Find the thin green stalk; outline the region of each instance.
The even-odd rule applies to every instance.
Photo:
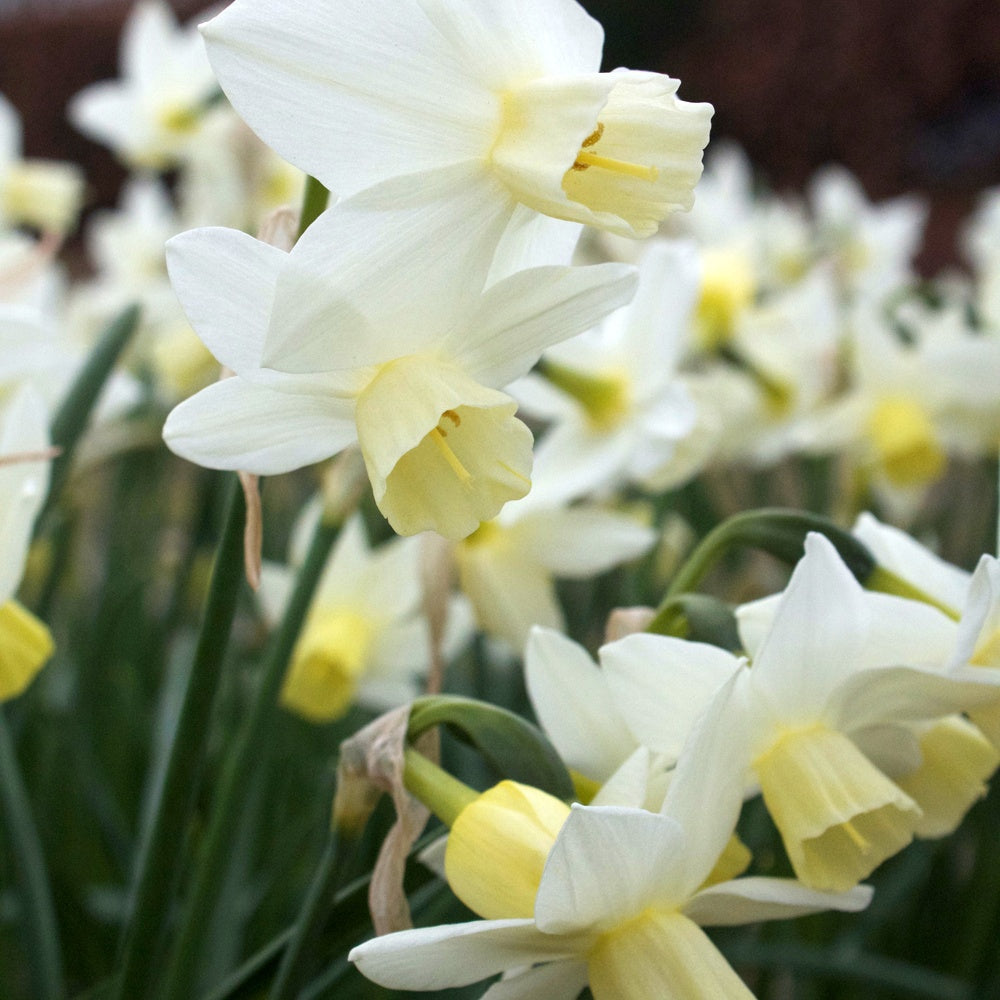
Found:
[[[141,852],[131,917],[123,941],[119,975],[110,1000],[127,1000],[150,995],[157,976],[155,954],[169,915],[172,888],[181,862],[184,838],[194,806],[195,795],[205,756],[211,718],[243,574],[243,528],[246,507],[236,477],[232,475],[227,518],[215,561],[204,615],[177,728],[169,754],[169,761],[154,813],[155,818]]]
[[[5,821],[6,836],[13,858],[13,864],[20,900],[20,907],[35,998],[39,1000],[60,1000],[65,994],[58,929],[47,870],[28,796],[21,774],[6,717],[0,711],[0,800]]]
[[[307,177],[300,214],[300,219],[297,236],[299,236],[320,216],[327,206],[329,197],[329,190],[312,175]]]
[[[189,1000],[195,989],[202,949],[226,868],[226,859],[252,769],[259,765],[260,755],[268,746],[267,731],[273,717],[287,666],[333,543],[339,531],[339,524],[323,520],[318,526],[305,562],[298,574],[294,590],[281,623],[270,644],[254,699],[226,759],[216,798],[199,851],[192,883],[184,909],[178,938],[175,944],[163,994],[167,1000]]]

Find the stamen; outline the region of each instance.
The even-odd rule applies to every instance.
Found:
[[[609,171],[639,178],[644,180],[655,181],[660,173],[657,167],[649,167],[591,153],[581,149],[572,168],[580,170],[590,167],[598,167]]]
[[[844,831],[863,855],[869,854],[870,846],[869,841],[864,837],[860,833],[854,826],[852,822],[846,822],[840,825]]]
[[[468,472],[445,440],[446,434],[436,427],[429,433],[432,439],[460,481],[464,484],[471,483],[472,475]]]

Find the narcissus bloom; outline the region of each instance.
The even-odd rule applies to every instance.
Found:
[[[182,234],[167,245],[171,280],[193,327],[218,360],[236,373],[182,403],[168,417],[163,436],[175,452],[208,467],[245,470],[264,475],[289,471],[331,456],[352,442],[359,442],[379,508],[398,533],[408,535],[431,529],[455,540],[466,536],[529,490],[532,436],[515,416],[516,402],[498,389],[526,372],[547,346],[581,331],[632,297],[636,281],[632,268],[610,264],[585,268],[545,267],[522,271],[485,288],[501,224],[469,190],[445,212],[434,203],[392,213],[372,213],[356,202],[341,202],[315,222],[288,254],[233,230],[201,229]]]
[[[453,891],[485,920],[394,933],[362,944],[349,954],[366,976],[391,989],[429,990],[468,984],[500,972],[509,974],[484,995],[492,1000],[532,1000],[537,997],[572,1000],[588,985],[596,1000],[647,1000],[664,997],[692,1000],[746,1000],[753,995],[700,928],[788,917],[830,908],[857,910],[866,905],[871,893],[863,886],[845,894],[818,893],[790,880],[748,877],[705,885],[731,835],[739,807],[723,789],[733,779],[715,765],[721,756],[710,753],[677,775],[660,814],[614,806],[571,808],[543,792],[510,782],[501,783],[466,806],[454,822],[445,855],[445,872]]]
[[[0,701],[20,694],[52,654],[53,644],[47,627],[12,597],[21,580],[35,518],[46,496],[50,463],[41,455],[48,448],[47,414],[40,396],[29,385],[16,392],[0,410]]]
[[[394,539],[372,550],[359,514],[346,521],[323,574],[289,667],[281,695],[283,706],[313,722],[331,721],[343,715],[354,702],[382,711],[416,697],[419,677],[426,672],[431,654],[427,623],[421,607],[420,542],[415,539]],[[259,595],[266,618],[272,623],[278,622],[294,585],[295,569],[274,563],[264,562]],[[472,633],[471,614],[463,602],[450,602],[444,656],[454,652]],[[293,544],[292,564],[305,558],[304,546]],[[312,527],[319,508],[310,508],[302,526]]]
[[[748,788],[759,787],[800,880],[819,889],[845,890],[907,844],[921,827],[921,807],[885,773],[920,765],[913,727],[996,699],[997,673],[958,666],[945,673],[937,656],[954,641],[954,624],[934,607],[890,595],[865,593],[824,536],[811,534],[805,552],[780,600],[769,602],[763,625],[756,607],[750,629],[740,630],[753,662],[751,668],[720,650],[699,654],[716,675],[725,678],[727,656],[732,689],[716,740],[734,773],[743,774]],[[617,657],[602,651],[602,660],[618,707],[640,741],[654,750],[671,751],[706,695],[704,682],[691,699],[677,698],[697,661],[677,640],[664,640],[659,657],[648,648],[656,637],[631,636],[620,641]],[[707,752],[693,736],[683,746],[680,759]]]
[[[406,192],[441,197],[470,187],[520,232],[540,213],[633,236],[649,236],[670,210],[691,207],[712,112],[711,105],[683,103],[675,97],[678,81],[659,74],[625,70],[599,74],[604,31],[574,0],[457,0],[446,3],[418,0],[341,0],[337,4],[296,0],[277,6],[238,0],[202,28],[214,70],[237,111],[260,136],[280,154],[344,197],[387,181],[400,181],[384,193],[388,199]]]
[[[83,173],[77,165],[60,161],[22,158],[22,140],[20,119],[12,105],[0,94],[0,231],[7,226],[27,225],[41,230],[63,234],[74,226],[82,203],[84,187]]]
[[[171,7],[161,0],[144,0],[136,6],[125,25],[120,48],[121,78],[94,83],[75,95],[67,110],[74,125],[89,137],[110,147],[128,166],[162,171],[177,163],[200,133],[206,102],[217,89],[201,37],[193,27],[179,28]]]

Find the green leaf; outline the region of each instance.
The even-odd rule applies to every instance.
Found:
[[[539,788],[565,800],[574,798],[573,785],[568,770],[551,744],[538,727],[510,711],[487,703],[457,696],[439,695],[416,699],[411,709],[408,737],[411,741],[434,726],[443,725],[461,740],[477,749],[499,775]]]
[[[85,429],[91,414],[118,359],[137,329],[141,311],[136,304],[127,308],[108,325],[53,418],[51,429],[52,444],[60,449],[58,457],[53,461],[49,493],[46,503],[46,511],[53,505],[66,478],[75,448]]]

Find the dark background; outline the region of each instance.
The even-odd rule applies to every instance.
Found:
[[[956,259],[953,233],[983,187],[1000,184],[1000,1],[989,0],[584,0],[584,6],[606,26],[606,69],[620,65],[664,71],[682,80],[681,97],[715,104],[713,136],[737,139],[774,189],[799,191],[817,166],[836,161],[853,171],[876,200],[915,189],[931,198],[932,216],[921,266],[927,274]],[[26,117],[26,154],[73,159],[83,164],[92,182],[91,203],[111,203],[123,175],[105,151],[76,134],[64,119],[67,99],[90,81],[116,76],[118,34],[130,4],[111,0],[48,0],[0,0],[0,88]],[[199,13],[205,3],[174,0],[182,18]]]

